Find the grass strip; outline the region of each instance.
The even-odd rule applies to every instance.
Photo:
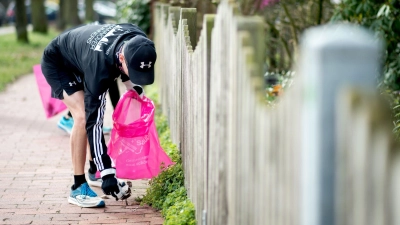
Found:
[[[40,63],[42,55],[44,49],[51,40],[57,36],[59,32],[53,29],[49,29],[48,34],[42,34],[33,32],[29,32],[28,36],[30,43],[28,44],[17,42],[17,38],[15,33],[0,35],[0,91],[3,91],[5,89],[6,85],[14,81],[19,77],[33,72],[32,69],[33,65]]]

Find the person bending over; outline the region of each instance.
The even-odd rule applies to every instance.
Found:
[[[101,188],[105,194],[114,196],[117,200],[126,198],[130,196],[130,189],[123,183],[118,182],[115,176],[116,171],[107,152],[107,148],[102,130],[107,90],[119,76],[128,89],[134,89],[134,85],[148,85],[154,83],[154,66],[157,56],[154,44],[138,26],[131,24],[107,24],[103,25],[89,24],[64,32],[50,42],[44,51],[41,64],[43,74],[52,89],[52,97],[63,101],[74,118],[74,123],[70,137],[70,144],[74,177],[74,181],[68,199],[69,203],[84,207],[104,207],[105,203],[89,186],[86,181],[84,169],[86,158],[87,140],[89,143],[91,156],[102,178]]]

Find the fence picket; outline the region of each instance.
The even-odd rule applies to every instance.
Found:
[[[233,1],[220,1],[216,15],[205,15],[198,41],[196,31],[196,10],[169,6],[169,4],[156,3],[155,40],[159,56],[156,67],[163,112],[167,115],[173,142],[177,144],[182,154],[188,196],[195,205],[198,224],[222,225],[263,224],[285,225],[382,224],[399,225],[400,215],[395,211],[399,206],[400,168],[399,147],[391,133],[390,117],[387,108],[375,88],[380,66],[378,59],[382,53],[382,43],[362,28],[349,25],[329,25],[309,29],[303,36],[293,85],[284,92],[274,108],[266,106],[263,73],[265,48],[264,43],[265,36],[263,20],[257,16],[241,17]]]

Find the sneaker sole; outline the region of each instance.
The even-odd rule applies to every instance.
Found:
[[[87,179],[87,182],[90,186],[101,187],[102,183],[102,181],[96,181],[98,180],[94,181],[93,181],[89,179]]]
[[[110,134],[111,133],[111,129],[107,130],[104,130],[103,128],[103,134],[106,135]]]
[[[86,177],[87,183],[90,185],[88,186],[100,187],[102,186],[102,182],[101,178],[96,178],[98,179],[94,181],[89,178],[89,176]],[[123,180],[117,179],[120,182],[124,182]]]
[[[68,128],[61,124],[58,124],[58,127],[63,130],[69,134],[71,134],[71,132]]]
[[[99,202],[95,204],[83,204],[83,203],[76,200],[75,198],[69,197],[68,200],[69,203],[72,204],[82,207],[87,208],[100,208],[105,207],[105,202],[102,200]]]
[[[91,186],[97,187],[101,187],[102,185],[102,181],[103,180],[99,179],[95,181],[89,179],[91,178],[87,178],[87,183]],[[120,182],[124,182],[122,180],[118,179],[116,179]]]

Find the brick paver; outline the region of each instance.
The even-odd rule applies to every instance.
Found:
[[[7,87],[5,91],[0,93],[0,224],[131,224],[163,224],[163,219],[159,212],[147,206],[141,206],[133,199],[139,195],[143,195],[147,187],[147,180],[132,181],[133,189],[133,196],[128,199],[127,203],[113,199],[105,199],[106,207],[98,209],[88,208],[82,208],[68,203],[67,198],[73,178],[69,147],[69,135],[57,128],[56,124],[61,115],[56,116],[50,119],[45,118],[34,76],[30,74],[23,77]],[[108,102],[105,120],[105,125],[111,125],[111,106]],[[100,188],[93,188],[101,197],[103,194]]]

